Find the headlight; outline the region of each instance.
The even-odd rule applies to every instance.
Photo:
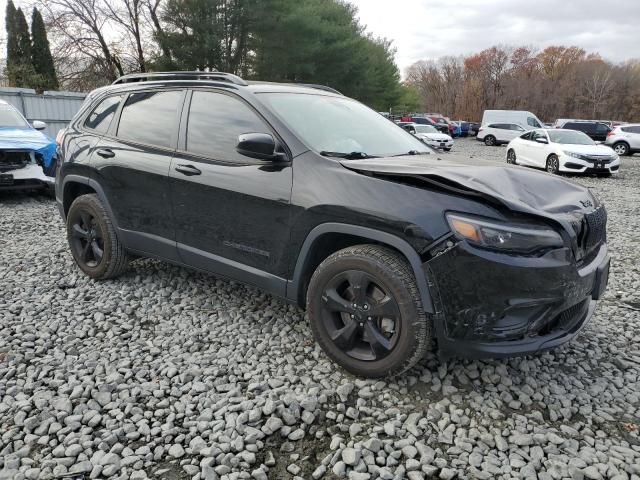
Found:
[[[571,157],[579,159],[586,160],[587,158],[583,155],[575,152],[567,151],[563,151],[564,154]]]
[[[517,253],[530,254],[534,252],[554,248],[561,248],[564,244],[562,238],[559,233],[548,227],[542,225],[522,224],[509,224],[497,222],[492,220],[449,213],[446,217],[453,232],[460,238],[465,240],[474,245],[484,248]]]

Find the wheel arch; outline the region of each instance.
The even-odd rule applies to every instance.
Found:
[[[118,224],[103,189],[98,182],[90,178],[78,175],[68,175],[63,179],[62,190],[62,205],[61,203],[63,217],[66,221],[66,216],[73,201],[80,196],[86,194],[96,194],[105,208],[117,232],[118,230]]]
[[[286,298],[304,308],[306,304],[306,296],[309,280],[319,264],[331,254],[349,246],[368,243],[386,246],[400,253],[408,262],[415,276],[424,310],[428,313],[434,313],[433,303],[425,273],[422,268],[422,261],[418,254],[408,242],[393,234],[361,226],[331,222],[318,225],[309,232],[299,252],[294,271],[292,280],[287,282]]]

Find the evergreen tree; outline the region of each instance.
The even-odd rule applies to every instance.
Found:
[[[15,26],[16,22],[16,9],[12,0],[8,0],[5,17],[5,23],[7,38],[7,49],[6,66],[7,72],[18,63],[19,54],[18,49],[18,43],[16,35],[16,30]]]
[[[32,15],[32,24],[31,28],[32,40],[32,63],[36,76],[33,87],[40,90],[53,90],[58,87],[58,83],[54,63],[49,44],[43,19],[38,9],[34,7]]]
[[[35,73],[31,60],[31,40],[27,23],[23,11],[19,8],[13,11],[9,11],[13,5],[7,7],[7,32],[11,39],[10,45],[8,44],[7,75],[11,86],[22,87],[32,87]]]

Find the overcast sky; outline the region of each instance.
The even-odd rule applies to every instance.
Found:
[[[347,0],[358,7],[360,19],[371,33],[391,39],[397,50],[396,61],[402,72],[416,60],[431,59],[446,55],[466,55],[497,44],[518,45],[529,45],[541,48],[550,45],[577,45],[590,52],[597,51],[605,58],[617,62],[640,57],[640,0],[537,0],[533,3],[529,0]],[[4,16],[7,0],[0,0],[0,39],[4,38]],[[17,0],[16,4],[24,6],[29,2]]]
[[[576,45],[590,52],[597,51],[605,58],[617,62],[640,57],[640,0],[617,0],[608,2],[600,0],[476,0],[348,0],[358,7],[361,23],[367,26],[367,30],[375,34],[392,40],[397,50],[396,61],[403,74],[406,67],[420,59],[432,59],[446,55],[462,55],[474,53],[497,44],[516,45],[529,45],[541,48],[550,45]]]

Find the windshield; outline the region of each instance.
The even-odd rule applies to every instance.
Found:
[[[595,145],[595,142],[583,132],[567,130],[548,130],[549,137],[552,143],[564,144],[585,145]]]
[[[416,125],[415,129],[417,133],[438,133],[438,130],[432,126],[428,125]]]
[[[309,147],[317,152],[361,152],[370,156],[387,156],[403,154],[413,151],[429,153],[426,146],[419,140],[409,133],[359,102],[343,97],[335,97],[320,95],[288,93],[265,93],[260,96],[271,108],[300,138]]]
[[[0,128],[25,128],[30,126],[25,120],[15,109],[8,105],[0,105]]]

